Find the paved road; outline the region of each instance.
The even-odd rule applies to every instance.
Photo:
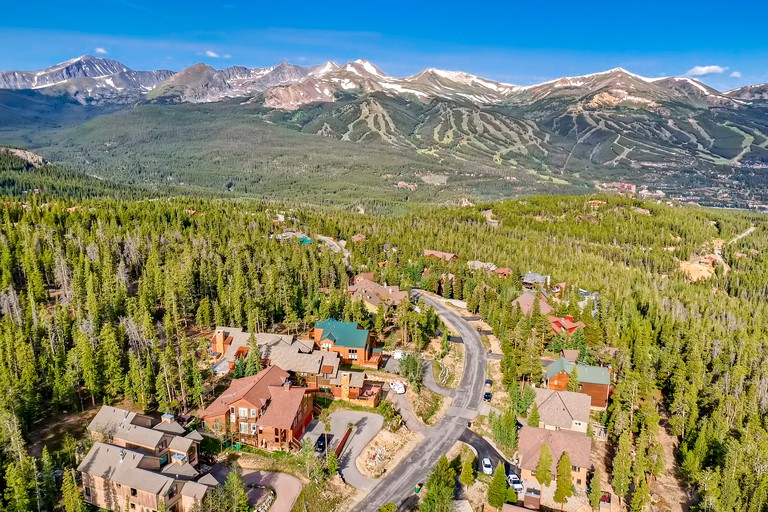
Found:
[[[259,485],[268,487],[274,489],[276,494],[276,500],[270,508],[268,512],[290,512],[295,504],[302,490],[302,484],[300,480],[294,476],[283,473],[276,472],[254,471],[245,470],[243,473],[243,480],[245,485]]]
[[[424,482],[428,474],[441,456],[448,452],[459,439],[467,427],[468,420],[477,416],[481,398],[487,366],[486,351],[476,330],[451,309],[441,302],[415,290],[413,294],[415,300],[423,299],[426,303],[432,306],[440,317],[452,326],[463,339],[465,346],[464,371],[460,385],[457,389],[451,406],[441,420],[433,427],[425,431],[425,439],[392,471],[376,485],[365,499],[355,507],[355,511],[366,512],[374,511],[388,502],[393,502],[400,507],[413,502],[413,489],[416,484]]]
[[[477,454],[478,464],[479,465],[483,458],[490,458],[493,467],[495,468],[499,462],[503,463],[507,472],[509,472],[510,464],[500,452],[483,437],[468,429],[466,429],[459,438],[459,440],[471,446]],[[482,468],[478,467],[478,472],[480,472]]]

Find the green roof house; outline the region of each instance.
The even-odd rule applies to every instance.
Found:
[[[591,408],[605,408],[611,391],[611,378],[610,369],[602,367],[570,363],[565,357],[561,357],[545,368],[547,389],[555,391],[567,391],[572,373],[575,366],[579,387],[578,392],[591,396]]]
[[[331,318],[316,323],[311,334],[317,347],[323,350],[337,352],[340,356],[343,364],[357,365],[378,368],[381,362],[381,351],[375,349],[375,343],[368,330],[362,328],[355,322],[343,322]]]

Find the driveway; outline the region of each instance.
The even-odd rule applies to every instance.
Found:
[[[425,482],[427,476],[442,455],[448,452],[466,430],[468,420],[477,417],[486,374],[487,354],[477,331],[441,300],[415,289],[412,293],[414,301],[421,299],[433,307],[438,315],[455,329],[465,345],[464,369],[460,385],[455,391],[452,403],[441,420],[433,427],[425,429],[425,438],[397,467],[380,480],[364,500],[357,505],[353,510],[364,512],[375,510],[390,501],[402,508],[414,500],[413,489],[414,485]]]
[[[369,442],[379,433],[383,426],[383,418],[380,414],[357,411],[342,410],[332,413],[330,419],[331,427],[329,449],[335,449],[346,431],[347,426],[351,423],[354,427],[340,458],[340,471],[345,481],[354,487],[369,492],[376,484],[378,480],[366,477],[357,468],[356,461]],[[313,422],[306,434],[314,442],[324,431],[324,422]]]
[[[290,512],[295,504],[302,490],[302,483],[298,478],[284,473],[274,472],[257,471],[243,470],[243,481],[246,486],[253,485],[265,486],[273,489],[276,494],[276,500],[270,508],[268,512]]]

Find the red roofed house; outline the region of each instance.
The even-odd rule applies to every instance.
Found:
[[[527,290],[511,303],[514,308],[516,305],[520,307],[522,313],[527,316],[533,312],[535,302],[537,297],[537,293],[531,290]],[[539,310],[541,314],[548,315],[554,310],[547,302],[546,298],[543,296],[539,296]]]
[[[513,275],[513,273],[512,269],[505,267],[499,267],[501,268],[496,268],[494,271],[499,277],[506,278],[512,275]]]
[[[425,248],[422,255],[426,258],[430,258],[441,259],[445,261],[445,262],[449,262],[458,257],[456,254],[439,251],[430,250]]]
[[[291,386],[288,373],[276,366],[271,366],[252,376],[233,380],[229,387],[204,410],[199,415],[205,428],[217,434],[229,433],[241,443],[269,450],[299,449],[300,445],[297,441],[311,421],[313,406],[313,393],[306,388]]]
[[[587,326],[581,321],[576,322],[571,315],[566,315],[565,317],[561,318],[554,316],[548,316],[548,320],[552,328],[553,332],[557,335],[564,332],[568,337],[579,329],[583,329]]]

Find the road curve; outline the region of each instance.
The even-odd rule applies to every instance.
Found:
[[[368,496],[359,503],[353,510],[361,512],[375,511],[388,502],[394,502],[399,508],[412,500],[414,486],[425,481],[428,474],[437,462],[460,438],[466,429],[468,420],[477,416],[486,375],[487,355],[480,336],[472,326],[439,300],[417,290],[411,292],[415,301],[421,300],[433,307],[442,320],[452,326],[463,340],[465,347],[464,367],[461,382],[455,392],[452,404],[443,417],[436,425],[425,431],[425,438],[407,457],[372,489]]]
[[[295,504],[302,490],[302,484],[299,479],[286,473],[243,470],[243,481],[245,485],[258,485],[272,488],[275,491],[276,497],[275,501],[270,508],[268,512],[290,512]]]

